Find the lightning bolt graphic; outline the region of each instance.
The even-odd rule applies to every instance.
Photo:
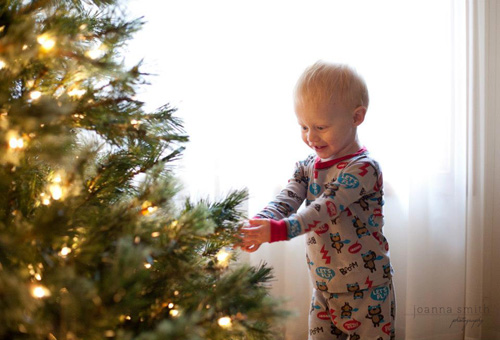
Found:
[[[373,281],[369,279],[369,276],[367,276],[367,278],[365,282],[365,284],[368,284],[368,288],[371,288],[373,283]]]
[[[309,232],[312,228],[315,228],[318,224],[319,223],[321,222],[317,221],[313,221],[313,224],[308,224],[307,227],[309,227],[305,229],[305,232]]]
[[[368,171],[366,170],[369,166],[370,165],[369,163],[365,163],[364,165],[359,168],[362,170],[362,171],[358,174],[362,177],[368,173]]]
[[[321,251],[322,255],[323,253],[322,258],[325,260],[326,264],[330,264],[331,260],[331,258],[332,257],[328,256],[328,252],[329,251],[325,250],[325,245],[323,245]]]
[[[335,311],[336,310],[330,309],[331,320],[335,323],[333,324],[337,324],[337,321],[336,323],[335,318],[338,318],[336,317],[338,316],[334,315]]]

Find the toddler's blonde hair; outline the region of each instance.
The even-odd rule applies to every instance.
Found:
[[[294,91],[295,105],[298,106],[304,104],[315,104],[338,102],[343,103],[349,110],[361,106],[368,108],[369,98],[367,87],[365,82],[361,76],[355,70],[349,66],[344,64],[328,63],[320,60],[306,69],[298,80]]]

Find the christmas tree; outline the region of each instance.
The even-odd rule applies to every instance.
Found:
[[[174,109],[167,104],[152,112],[146,112],[143,103],[136,99],[137,89],[147,83],[139,65],[129,68],[125,67],[122,50],[126,43],[141,26],[141,19],[128,20],[114,0],[72,1],[42,0],[3,0],[0,5],[0,337],[4,339],[269,339],[273,337],[272,326],[283,314],[276,301],[269,297],[267,284],[272,277],[271,269],[264,265],[257,267],[235,263],[236,254],[232,249],[243,213],[238,207],[246,198],[246,191],[235,191],[219,202],[178,200],[179,185],[173,174],[173,163],[181,154],[187,138]]]

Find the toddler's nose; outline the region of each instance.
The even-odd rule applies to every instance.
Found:
[[[309,131],[307,137],[307,139],[310,144],[314,143],[318,141],[318,137],[317,134],[311,131]]]

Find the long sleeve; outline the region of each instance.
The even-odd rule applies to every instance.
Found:
[[[273,229],[286,228],[287,240],[311,231],[320,231],[329,228],[328,224],[335,224],[338,217],[341,213],[345,211],[350,215],[352,214],[351,209],[361,212],[354,215],[364,215],[362,219],[376,218],[377,214],[376,208],[380,206],[380,201],[382,196],[382,181],[381,174],[376,163],[372,161],[370,162],[364,158],[360,158],[349,163],[338,173],[338,177],[331,179],[331,181],[312,181],[308,189],[313,201],[308,207],[299,213],[296,213],[275,223]],[[283,230],[277,234],[284,235]],[[326,183],[323,187],[320,184],[321,182]],[[379,204],[371,204],[376,200]],[[328,176],[325,172],[321,177]],[[318,171],[314,177],[318,177]]]

